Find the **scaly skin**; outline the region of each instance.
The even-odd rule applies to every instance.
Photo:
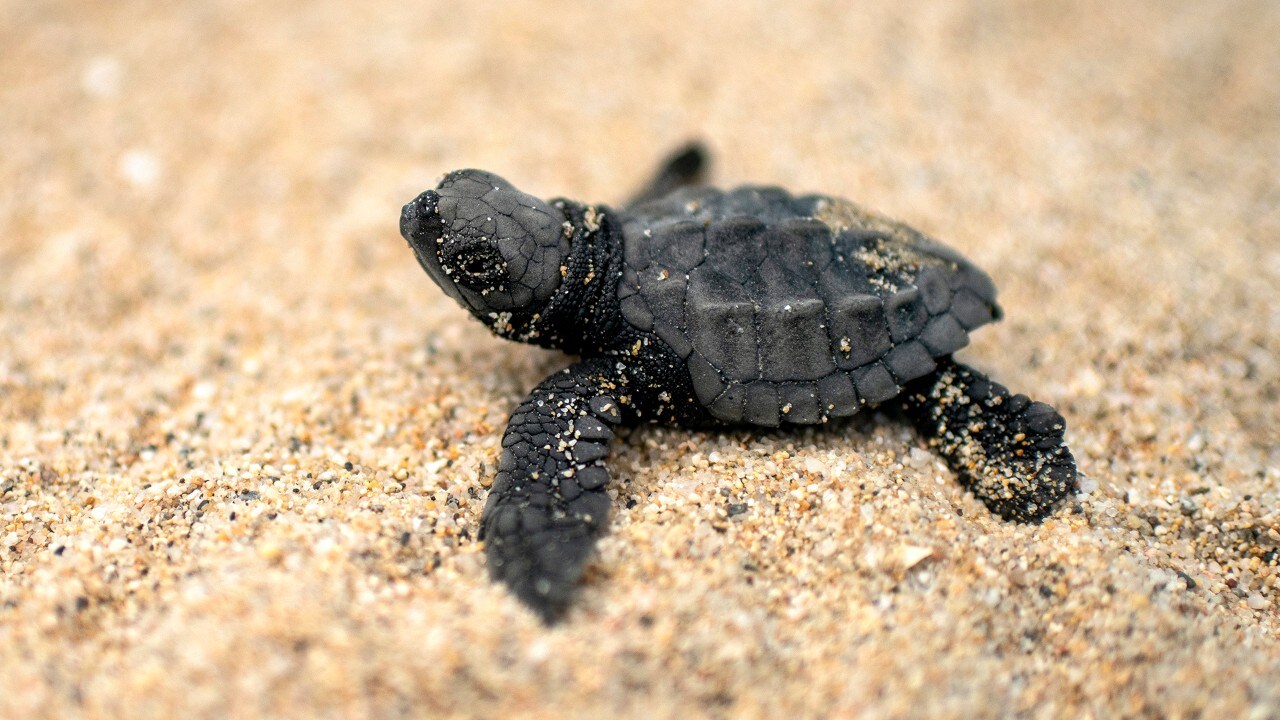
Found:
[[[614,434],[612,429],[622,418],[618,397],[626,393],[626,380],[616,372],[608,359],[582,361],[544,380],[514,412],[502,440],[503,451],[482,519],[481,538],[485,540],[491,576],[504,582],[547,621],[554,621],[564,613],[598,536],[604,531],[610,505],[605,489],[610,477],[603,463]]]
[[[1060,414],[1047,404],[1030,400],[1025,394],[1012,395],[1003,385],[991,381],[983,374],[948,358],[939,360],[935,373],[912,383],[901,395],[902,408],[931,446],[942,454],[965,486],[993,512],[1006,520],[1034,523],[1043,519],[1070,493],[1077,491],[1076,463],[1064,440],[1065,422]]]

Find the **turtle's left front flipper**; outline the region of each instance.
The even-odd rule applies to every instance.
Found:
[[[932,447],[941,452],[966,487],[1003,519],[1025,522],[1039,521],[1051,513],[1066,496],[1077,489],[1077,467],[1064,438],[1065,422],[1059,413],[1046,403],[1031,401],[1026,395],[1015,395],[977,371],[948,358],[939,358],[935,373],[910,383],[901,394],[905,411]]]
[[[545,379],[513,413],[503,438],[503,452],[480,524],[491,576],[507,585],[549,623],[559,618],[566,610],[598,537],[603,533],[611,503],[605,491],[610,476],[603,464],[615,425],[623,419],[619,402],[625,382],[607,359],[584,360]]]

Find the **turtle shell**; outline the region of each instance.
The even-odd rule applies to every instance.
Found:
[[[623,217],[624,269],[619,295],[624,319],[642,331],[652,331],[684,359],[698,400],[716,419],[774,427],[782,423],[812,424],[856,413],[861,407],[896,397],[903,384],[934,371],[936,357],[948,355],[968,344],[968,331],[1000,317],[994,285],[985,273],[951,249],[902,224],[866,211],[848,201],[816,195],[793,196],[778,188],[746,187],[727,192],[693,187],[630,209]]]

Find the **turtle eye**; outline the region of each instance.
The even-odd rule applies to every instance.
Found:
[[[459,283],[476,290],[499,289],[506,279],[506,262],[499,252],[488,243],[477,243],[459,248],[442,259],[442,267]]]
[[[490,270],[490,266],[486,258],[478,257],[472,257],[465,261],[463,265],[459,268],[463,274],[475,277],[482,277]]]

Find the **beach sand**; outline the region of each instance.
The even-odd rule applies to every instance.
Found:
[[[1280,717],[1280,82],[1280,6],[1273,2],[869,3],[485,3],[0,2],[0,648],[0,717],[985,717]],[[710,144],[717,184],[768,183],[844,196],[908,222],[971,256],[996,279],[1006,319],[978,333],[961,358],[1063,412],[1085,490],[1042,525],[1007,524],[990,515],[907,427],[878,412],[822,429],[717,433],[641,426],[615,441],[612,527],[565,622],[549,629],[487,576],[476,528],[508,413],[565,356],[493,338],[423,275],[396,229],[400,206],[454,167],[485,167],[535,194],[610,203],[625,199],[666,151],[695,136]]]

